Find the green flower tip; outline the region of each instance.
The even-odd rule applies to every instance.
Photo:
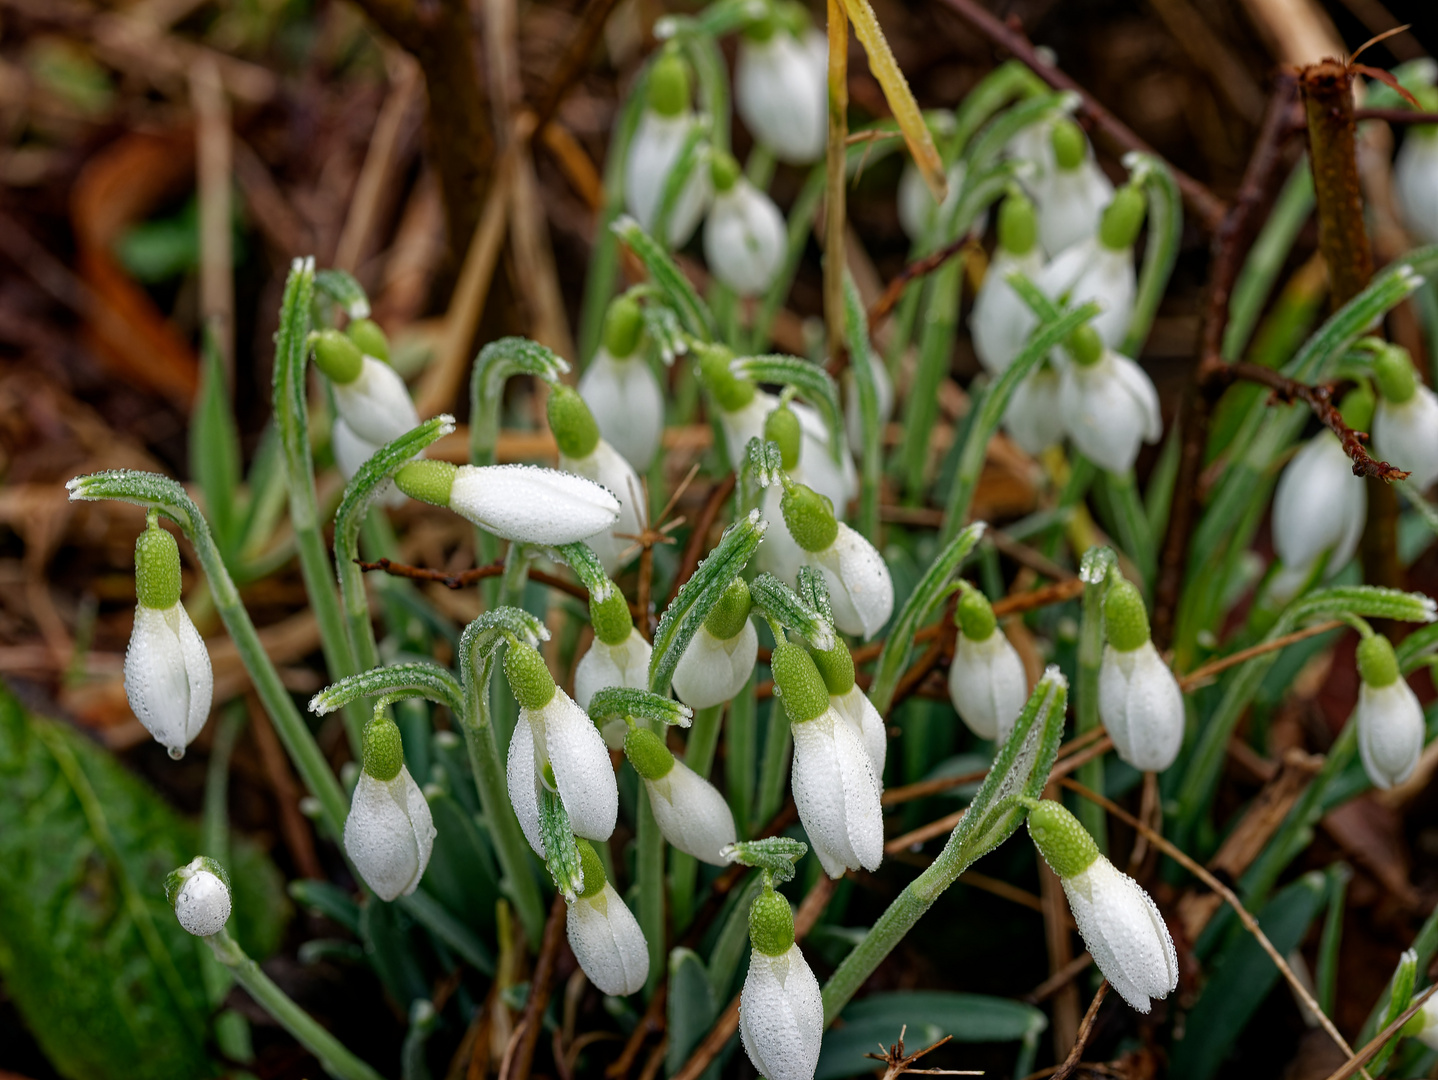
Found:
[[[802,431],[800,423],[794,411],[786,405],[781,405],[766,416],[764,427],[764,440],[775,442],[779,447],[784,470],[793,470],[798,464],[802,440]]]
[[[1390,345],[1379,353],[1374,363],[1374,372],[1380,392],[1384,399],[1395,404],[1402,404],[1412,399],[1417,390],[1418,378],[1409,354],[1402,346]]]
[[[620,645],[628,639],[632,631],[632,619],[627,602],[616,585],[605,600],[598,602],[591,598],[589,602],[591,621],[595,635],[600,641],[608,645]]]
[[[711,158],[710,167],[711,181],[716,192],[722,193],[732,190],[742,175],[739,165],[732,155],[717,150]]]
[[[363,364],[363,355],[359,346],[343,333],[332,329],[326,329],[313,336],[312,342],[315,361],[320,370],[335,383],[347,384],[359,377]]]
[[[710,346],[702,349],[699,364],[699,374],[701,380],[720,408],[727,412],[734,412],[749,404],[754,398],[756,391],[750,380],[735,375],[730,368],[732,353],[722,346]]]
[[[639,775],[646,780],[658,780],[667,775],[674,768],[675,759],[658,734],[647,728],[634,726],[628,729],[624,742],[625,754]]]
[[[1356,431],[1368,431],[1371,426],[1376,405],[1376,399],[1372,388],[1366,380],[1361,380],[1343,399],[1339,407],[1340,415],[1346,425]]]
[[[1138,589],[1126,580],[1120,579],[1110,586],[1104,599],[1104,611],[1108,642],[1119,652],[1132,652],[1150,640],[1150,626],[1144,602]]]
[[[814,660],[806,650],[787,641],[776,644],[771,659],[771,665],[775,686],[774,694],[780,698],[792,723],[803,723],[820,717],[829,707],[829,692]]]
[[[1399,679],[1400,672],[1393,647],[1388,638],[1382,635],[1375,635],[1362,641],[1357,648],[1357,662],[1360,674],[1364,683],[1375,689],[1391,685]]]
[[[998,237],[1000,248],[1013,255],[1023,255],[1032,250],[1037,240],[1037,223],[1035,207],[1031,200],[1020,191],[1015,190],[1001,204],[998,219]]]
[[[596,850],[587,839],[576,837],[576,846],[579,854],[583,885],[579,894],[580,898],[589,898],[599,893],[603,888],[607,880],[603,864]]]
[[[1028,814],[1028,829],[1034,843],[1053,871],[1061,878],[1070,878],[1084,871],[1096,861],[1100,854],[1096,844],[1074,815],[1061,804],[1052,800],[1042,800]]]
[[[1066,344],[1067,349],[1074,361],[1081,366],[1093,366],[1103,357],[1103,342],[1091,324],[1084,324],[1076,329],[1069,338]]]
[[[1065,171],[1071,171],[1078,168],[1085,160],[1087,149],[1087,139],[1081,127],[1074,121],[1066,116],[1055,122],[1050,134],[1050,141],[1058,168]]]
[[[448,507],[452,490],[458,467],[451,463],[433,460],[419,460],[408,463],[400,468],[394,476],[395,483],[404,493],[412,498],[438,506]]]
[[[1128,184],[1118,189],[1102,216],[1099,233],[1100,242],[1109,250],[1122,251],[1129,249],[1135,241],[1144,218],[1146,205],[1142,191],[1135,184]]]
[[[794,541],[804,550],[814,552],[826,549],[834,542],[838,531],[838,525],[831,500],[802,484],[787,482],[780,504],[785,523]]]
[[[628,295],[621,295],[612,301],[606,313],[604,332],[604,345],[609,354],[617,359],[630,356],[638,346],[643,329],[643,316],[640,304]]]
[[[548,398],[547,407],[548,421],[562,455],[572,460],[584,459],[594,452],[600,437],[598,426],[588,406],[576,390],[566,386],[554,387]]]
[[[512,692],[521,707],[533,710],[541,709],[554,698],[556,690],[555,684],[542,657],[536,649],[523,642],[512,641],[506,653],[504,664],[505,673]]]
[[[365,773],[378,780],[387,782],[399,775],[404,762],[401,734],[395,722],[383,713],[378,713],[365,727],[363,735],[363,766]]]
[[[812,659],[822,678],[828,693],[832,696],[836,696],[848,693],[855,683],[855,670],[852,656],[846,644],[835,635],[836,639],[832,648],[826,651],[813,649],[809,650]]]
[[[995,632],[997,623],[992,607],[986,597],[977,589],[966,583],[956,609],[956,622],[965,638],[975,642],[985,641]]]
[[[690,78],[687,66],[681,56],[676,51],[666,51],[656,62],[650,75],[647,90],[647,103],[654,112],[667,117],[678,116],[690,106]]]
[[[390,359],[389,341],[383,329],[370,318],[362,318],[350,322],[346,328],[346,334],[362,353],[388,363]]]
[[[722,641],[728,641],[740,634],[747,622],[752,605],[750,590],[746,582],[736,576],[705,619],[705,627],[711,635]]]
[[[180,561],[177,542],[171,534],[156,524],[151,524],[137,537],[135,553],[136,592],[139,603],[148,608],[163,610],[173,607],[179,601],[181,593],[181,578]]]
[[[780,956],[788,952],[794,942],[794,928],[792,908],[785,897],[771,889],[767,889],[752,902],[749,917],[749,927],[751,944],[756,951],[768,956]]]

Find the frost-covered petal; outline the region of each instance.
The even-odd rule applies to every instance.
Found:
[[[1184,729],[1184,710],[1181,691],[1172,673],[1150,640],[1131,652],[1120,651],[1110,645],[1105,647],[1099,675],[1099,713],[1120,758],[1137,769],[1144,771],[1162,771],[1172,765],[1181,747]]]
[[[980,362],[991,376],[997,376],[1006,370],[1023,347],[1036,324],[1036,317],[1007,281],[1009,274],[1020,272],[1033,281],[1044,266],[1041,249],[1035,247],[1022,255],[1014,255],[999,247],[976,294],[970,320],[970,328],[975,352]]]
[[[1367,775],[1378,788],[1387,789],[1403,782],[1411,775],[1422,752],[1425,730],[1422,709],[1414,691],[1400,678],[1387,686],[1375,688],[1361,681],[1357,711],[1358,736],[1360,755]]]
[[[1419,384],[1409,401],[1396,404],[1379,395],[1372,422],[1374,447],[1381,456],[1396,466],[1410,472],[1409,482],[1420,491],[1428,489],[1438,477],[1438,397],[1430,387]]]
[[[361,438],[346,424],[342,417],[336,417],[331,429],[331,448],[337,467],[347,483],[380,447]],[[403,504],[408,498],[397,487],[392,480],[385,480],[379,486],[379,500],[382,505],[393,509]]]
[[[436,833],[429,808],[422,794],[406,768],[401,766],[399,774],[389,781],[381,781],[362,771],[356,786],[344,829],[344,847],[358,873],[380,898],[388,902],[415,891],[428,863]]]
[[[612,525],[586,538],[588,544],[599,557],[607,574],[613,575],[624,563],[637,556],[639,550],[632,538],[642,532],[648,517],[641,481],[633,467],[613,446],[601,437],[591,454],[581,459],[573,459],[560,454],[559,461],[561,470],[593,481],[614,495],[620,503],[619,515]]]
[[[706,261],[717,278],[741,296],[755,296],[768,289],[783,263],[787,241],[784,219],[769,196],[741,177],[730,190],[715,195],[705,226],[704,247]]]
[[[1069,170],[1054,168],[1033,185],[1037,210],[1039,240],[1045,250],[1056,254],[1093,237],[1097,233],[1103,211],[1115,194],[1112,184],[1090,156],[1075,169]]]
[[[794,751],[791,775],[794,795],[800,818],[825,871],[835,878],[847,869],[876,869],[882,858],[883,836],[879,786],[868,753],[855,728],[831,708],[817,718],[793,726]]]
[[[629,637],[617,645],[608,644],[596,638],[577,664],[575,674],[575,700],[582,709],[587,709],[594,694],[599,690],[610,687],[647,688],[647,675],[652,646],[632,627]]]
[[[1005,635],[996,630],[980,642],[959,634],[948,678],[950,697],[959,716],[976,735],[1003,745],[1028,697],[1027,677],[1020,657]]]
[[[449,507],[475,524],[504,539],[553,546],[586,539],[613,527],[621,512],[620,500],[609,490],[585,478],[556,470],[524,465],[501,465],[493,466],[460,466],[455,475]]]
[[[648,949],[639,924],[613,886],[606,882],[602,890],[591,898],[578,898],[568,906],[566,930],[570,946],[587,977],[602,993],[619,996],[633,994],[642,989],[648,974]]]
[[[607,841],[615,826],[618,807],[617,786],[609,754],[601,735],[586,713],[561,689],[556,688],[554,698],[540,710],[521,710],[521,714],[531,711],[531,723],[542,713],[542,721],[536,725],[536,732],[542,731],[547,760],[552,767],[559,796],[568,815],[575,835],[594,841]]]
[[[749,131],[780,160],[790,164],[807,164],[821,157],[827,140],[827,55],[823,55],[818,63],[805,44],[781,29],[761,43],[741,34],[737,53],[734,82],[735,107]]]
[[[197,869],[188,877],[176,896],[174,905],[177,918],[183,928],[193,935],[205,937],[218,933],[227,923],[232,907],[230,890],[217,875],[206,869]]]
[[[534,731],[526,710],[521,709],[508,748],[506,776],[510,801],[525,837],[534,851],[542,858],[546,857],[540,826]]]
[[[1131,323],[1136,290],[1136,275],[1131,251],[1112,251],[1092,238],[1071,246],[1052,259],[1035,280],[1037,287],[1055,301],[1063,300],[1070,308],[1096,299],[1104,308],[1091,324],[1105,345],[1116,349],[1121,343]]]
[[[1156,391],[1147,376],[1129,359],[1106,349],[1100,359],[1092,365],[1068,364],[1062,376],[1062,407],[1066,429],[1075,446],[1100,467],[1114,473],[1125,473],[1132,468],[1142,441],[1155,441],[1161,434]]]
[[[646,360],[637,354],[626,358],[616,358],[601,346],[579,380],[577,390],[590,409],[602,437],[637,470],[647,470],[660,446],[664,424],[664,395],[657,378]]]
[[[1290,581],[1270,583],[1270,591],[1283,600],[1307,578],[1315,562],[1328,551],[1327,572],[1333,575],[1350,561],[1356,551],[1366,516],[1366,488],[1363,479],[1353,475],[1350,462],[1335,434],[1323,430],[1299,450],[1281,474],[1274,495],[1272,511],[1272,531],[1274,547],[1291,582],[1291,589],[1285,590]]]
[[[1164,998],[1177,986],[1178,970],[1176,951],[1168,930],[1154,902],[1136,881],[1116,869],[1107,859],[1100,855],[1085,871],[1061,881],[1082,938],[1104,976],[1123,999],[1139,1012],[1148,1013],[1151,1007],[1150,998]]]
[[[625,195],[629,211],[649,234],[653,234],[668,174],[677,162],[690,129],[696,120],[692,112],[686,111],[675,116],[664,116],[647,108],[642,114],[630,146],[625,179]],[[702,216],[712,191],[708,167],[700,159],[694,167],[670,214],[668,239],[670,247],[681,247],[689,239]]]
[[[894,598],[892,576],[880,553],[862,535],[840,521],[834,542],[823,551],[807,553],[806,562],[822,571],[829,592],[835,627],[845,633],[871,637],[887,623],[893,611]]]
[[[166,746],[172,757],[179,758],[204,726],[210,710],[213,690],[213,674],[208,651],[182,605],[178,603],[164,610],[138,605],[124,664],[124,682],[128,700],[134,714],[157,741]]]
[[[731,700],[743,689],[753,671],[757,659],[758,637],[752,621],[746,621],[741,632],[728,640],[716,638],[706,627],[701,626],[691,640],[674,671],[672,682],[676,697],[693,709],[708,708]],[[766,533],[765,542],[772,538],[776,530],[772,528]]]
[[[740,997],[739,1022],[743,1046],[755,1068],[767,1080],[812,1080],[818,1061],[823,1031],[823,1010],[818,982],[796,943],[782,956],[772,957],[751,949],[749,968]]]
[[[403,379],[390,365],[373,357],[365,356],[359,374],[351,383],[332,383],[336,407],[340,416],[355,435],[369,443],[380,446],[392,441],[420,424],[417,413]]]
[[[864,691],[855,683],[846,693],[830,697],[831,706],[843,718],[848,721],[859,735],[870,760],[876,780],[881,790],[887,751],[887,732],[882,718]]]
[[[1438,243],[1438,127],[1415,126],[1408,129],[1394,165],[1394,179],[1395,191],[1405,224],[1414,237],[1425,243]]]
[[[701,861],[715,865],[726,865],[727,861],[719,852],[737,839],[732,814],[724,798],[713,785],[676,759],[670,771],[658,780],[644,780],[650,795],[650,804],[661,832],[669,844]]]

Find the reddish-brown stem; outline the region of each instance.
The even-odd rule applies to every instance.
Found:
[[[1418,111],[1408,108],[1399,107],[1397,108],[1363,108],[1354,110],[1354,119],[1359,122],[1367,120],[1383,121],[1392,124],[1427,124],[1438,125],[1438,113]]]
[[[503,561],[499,561],[456,573],[399,563],[387,558],[382,558],[375,562],[355,561],[364,572],[381,571],[392,576],[415,580],[434,581],[454,590],[460,589],[488,578],[502,576],[504,569]],[[539,570],[529,569],[528,578],[586,602],[590,596],[584,587]]]
[[[961,253],[975,238],[972,233],[968,233],[929,254],[914,260],[905,266],[896,274],[870,308],[868,318],[871,328],[890,314],[902,296],[907,285],[913,281],[935,271],[950,259]]]

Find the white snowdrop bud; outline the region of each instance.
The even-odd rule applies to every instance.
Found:
[[[1438,125],[1410,125],[1405,131],[1403,143],[1394,164],[1394,188],[1403,219],[1410,233],[1422,243],[1438,243]],[[1429,86],[1415,88],[1415,94],[1429,110],[1438,110],[1438,89]]]
[[[599,557],[606,573],[611,575],[641,550],[633,538],[641,533],[648,519],[642,482],[631,464],[600,436],[593,414],[579,393],[569,387],[556,387],[547,401],[548,419],[559,448],[559,464],[562,471],[591,480],[616,496],[620,504],[620,515],[611,527],[587,538],[587,542]]]
[[[1000,747],[1006,741],[1028,697],[1027,677],[1020,657],[1005,635],[999,630],[992,608],[982,593],[970,586],[965,588],[957,608],[956,622],[960,630],[948,680],[950,698],[961,719],[979,737],[992,740]]]
[[[1416,695],[1403,678],[1391,643],[1383,635],[1375,635],[1362,640],[1356,652],[1361,681],[1356,715],[1360,756],[1368,777],[1378,788],[1387,789],[1406,781],[1412,773],[1422,752],[1425,730],[1423,712]]]
[[[887,623],[892,613],[894,600],[892,577],[881,555],[865,538],[835,518],[830,500],[805,486],[786,480],[781,505],[784,521],[790,535],[804,552],[805,563],[821,571],[828,588],[835,627],[846,633],[871,637]]]
[[[797,166],[813,162],[823,154],[827,138],[827,52],[815,55],[790,27],[771,15],[755,24],[740,37],[735,67],[734,96],[736,110],[751,133],[780,160]]]
[[[680,55],[668,51],[656,61],[649,78],[646,105],[632,139],[626,164],[625,193],[628,210],[648,233],[654,233],[666,183],[697,120],[690,108],[689,73]],[[670,214],[666,238],[670,247],[682,247],[693,234],[712,196],[709,174],[702,160],[696,163]]]
[[[590,361],[577,385],[579,393],[589,407],[602,437],[638,471],[647,470],[659,448],[664,426],[664,396],[658,380],[639,347],[643,326],[639,305],[631,298],[622,295],[613,301],[606,316],[604,343]]]
[[[214,860],[201,856],[168,875],[165,884],[166,897],[173,907],[178,921],[187,932],[199,937],[207,937],[219,933],[227,923],[232,907],[230,883],[227,872]]]
[[[710,167],[715,196],[704,229],[704,256],[714,276],[741,296],[756,296],[768,290],[782,266],[788,241],[784,219],[771,198],[744,178],[733,158],[724,153],[715,157]]]
[[[412,498],[448,508],[501,539],[553,547],[588,538],[611,528],[620,516],[622,505],[612,492],[589,479],[556,470],[521,465],[457,466],[442,461],[422,460],[403,465],[394,478],[399,489]]]
[[[736,577],[689,643],[675,669],[672,682],[676,696],[693,710],[708,708],[731,700],[743,689],[754,669],[758,648],[757,634],[749,615],[751,600],[749,589],[743,579]]]
[[[1113,186],[1094,160],[1091,147],[1081,127],[1065,116],[1055,121],[1049,129],[1045,169],[1031,181],[1038,204],[1038,234],[1044,249],[1055,255],[1094,236],[1099,229],[1102,212],[1114,196]]]
[[[1438,395],[1420,382],[1408,352],[1400,346],[1390,345],[1379,354],[1374,365],[1379,392],[1372,423],[1374,448],[1385,458],[1398,467],[1410,472],[1409,482],[1420,492],[1429,488],[1438,477]]]
[[[1103,975],[1126,1002],[1142,1014],[1150,1012],[1151,998],[1162,999],[1176,988],[1178,976],[1177,954],[1171,937],[1154,901],[1137,882],[1114,867],[1099,851],[1078,820],[1057,801],[1033,801],[1027,823],[1031,837],[1050,867],[1059,876],[1080,934]]]
[[[1139,591],[1127,581],[1116,581],[1108,590],[1104,604],[1106,630],[1108,638],[1101,663],[1099,679],[1099,713],[1120,758],[1139,771],[1163,771],[1173,763],[1181,747],[1184,729],[1184,709],[1181,691],[1171,670],[1163,661],[1151,641],[1147,614]]]
[[[947,192],[943,204],[937,202],[912,159],[907,159],[900,178],[897,197],[898,216],[901,227],[912,243],[920,243],[931,238],[943,229],[958,203],[962,190],[966,172],[963,162],[958,160],[946,170]],[[974,225],[978,231],[982,231],[984,223],[982,219]]]
[[[755,900],[750,912],[751,953],[749,967],[740,997],[739,1022],[742,1044],[755,1069],[767,1080],[812,1080],[818,1063],[823,1031],[823,1009],[819,984],[794,940],[793,917],[787,900],[769,888]]]
[[[526,838],[541,857],[546,856],[539,826],[539,784],[558,794],[575,835],[596,841],[608,840],[616,824],[618,807],[617,785],[605,742],[585,712],[555,683],[538,651],[524,643],[511,640],[504,661],[505,674],[521,710],[507,752],[507,778],[511,801]]]
[[[1162,436],[1162,423],[1157,392],[1149,376],[1133,361],[1102,345],[1095,327],[1083,325],[1070,338],[1071,363],[1063,371],[1061,387],[1062,408],[1067,432],[1075,446],[1100,467],[1114,473],[1126,473],[1132,468],[1142,442],[1156,443]]]
[[[846,869],[877,869],[883,854],[881,787],[868,752],[855,726],[831,708],[827,688],[811,656],[801,647],[783,641],[775,647],[771,660],[776,692],[791,722],[794,747],[791,775],[794,796],[802,824],[825,871],[832,877],[841,876]]]
[[[1004,417],[1004,430],[1023,451],[1034,456],[1061,442],[1065,431],[1065,415],[1062,400],[1062,381],[1059,371],[1046,360],[1015,387]]]
[[[137,602],[134,624],[124,663],[124,686],[133,714],[176,761],[182,757],[188,744],[200,733],[208,717],[213,695],[213,673],[210,658],[204,643],[180,601],[181,582],[178,546],[172,535],[158,526],[154,514],[137,540],[135,553]]]
[[[852,654],[844,643],[838,640],[829,651],[810,649],[810,655],[824,682],[831,708],[844,720],[848,722],[860,739],[870,760],[876,781],[882,794],[887,747],[887,732],[882,718],[870,699],[857,684]]]
[[[325,330],[314,335],[312,341],[316,363],[331,381],[337,411],[352,433],[365,442],[378,447],[390,442],[419,425],[419,418],[402,377],[383,360],[363,354],[351,338],[335,330]]]
[[[674,757],[657,734],[646,728],[634,727],[629,729],[624,742],[625,753],[646,787],[655,819],[665,839],[676,848],[707,864],[724,865],[729,861],[720,853],[737,839],[731,812],[723,796],[707,781]]]
[[[429,862],[436,833],[427,801],[404,764],[402,743],[398,726],[380,710],[365,728],[363,744],[363,768],[354,789],[350,811],[345,821],[343,841],[347,855],[366,884],[382,899],[389,902],[415,891]]]
[[[1072,307],[1091,301],[1098,301],[1102,309],[1091,325],[1107,347],[1118,348],[1127,333],[1132,319],[1137,286],[1132,247],[1143,219],[1145,204],[1142,192],[1131,184],[1119,190],[1106,210],[1098,234],[1069,247],[1055,256],[1034,280],[1035,285],[1052,299]]]
[[[602,863],[590,843],[578,838],[584,888],[566,911],[566,931],[570,946],[587,977],[602,993],[618,996],[633,994],[643,988],[648,974],[649,961],[647,945],[639,924],[615,889],[607,882]]]
[[[647,688],[647,676],[652,648],[633,625],[627,602],[616,587],[604,601],[596,602],[591,598],[589,604],[595,639],[579,661],[575,673],[575,702],[586,711],[594,694],[601,689],[612,687]],[[606,741],[616,750],[620,747],[609,738],[609,727],[618,725],[618,739],[623,739],[623,721],[618,719],[605,728]]]
[[[975,353],[987,372],[996,377],[1006,370],[1023,347],[1036,323],[1035,316],[1006,279],[1017,271],[1034,281],[1044,267],[1043,252],[1037,241],[1034,205],[1018,191],[1006,198],[1000,209],[998,224],[998,247],[975,297],[970,324]]]

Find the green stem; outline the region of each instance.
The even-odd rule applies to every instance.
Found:
[[[701,777],[708,779],[717,746],[721,719],[724,709],[723,704],[695,710],[687,741],[684,763]],[[685,928],[692,916],[697,876],[697,860],[692,856],[675,848],[670,857],[670,889],[672,918],[676,933]]]
[[[1104,644],[1104,623],[1103,602],[1107,586],[1106,573],[1098,573],[1095,580],[1085,579],[1077,661],[1078,665],[1075,687],[1076,736],[1080,737],[1100,726],[1099,703],[1099,680]],[[1075,815],[1093,838],[1101,852],[1107,852],[1106,818],[1102,807],[1089,800],[1079,800]],[[1104,791],[1104,769],[1102,756],[1079,766],[1078,781],[1091,790],[1100,792]]]
[[[1141,587],[1147,594],[1152,588],[1157,568],[1154,539],[1148,518],[1139,493],[1134,473],[1131,469],[1123,474],[1103,473],[1103,482],[1110,496],[1119,542],[1123,549],[1132,559],[1142,578]]]
[[[236,979],[246,990],[274,1019],[319,1060],[325,1071],[338,1080],[381,1080],[380,1074],[353,1054],[278,987],[240,947],[224,928],[219,933],[206,939],[218,960],[232,971]]]
[[[771,707],[754,813],[753,831],[757,831],[778,812],[783,800],[788,763],[792,744],[791,724],[787,713],[775,699]]]
[[[757,740],[756,676],[752,675],[745,687],[730,705],[728,721],[725,727],[726,755],[726,774],[729,804],[742,838],[748,835],[748,825],[754,798]]]
[[[939,390],[949,371],[961,293],[963,260],[956,257],[944,264],[932,277],[924,292],[923,324],[920,339],[918,364],[904,417],[904,441],[899,451],[906,501],[915,505],[921,500],[930,452],[931,434],[937,418]]]
[[[640,784],[638,793],[636,874],[638,886],[638,921],[648,946],[649,968],[645,988],[646,997],[652,994],[665,972],[664,960],[666,955],[665,922],[664,839],[654,816],[646,785]]]
[[[1306,157],[1295,165],[1250,251],[1232,291],[1229,306],[1229,317],[1222,343],[1222,355],[1225,360],[1234,361],[1241,357],[1299,232],[1312,213],[1314,202],[1312,175]]]

